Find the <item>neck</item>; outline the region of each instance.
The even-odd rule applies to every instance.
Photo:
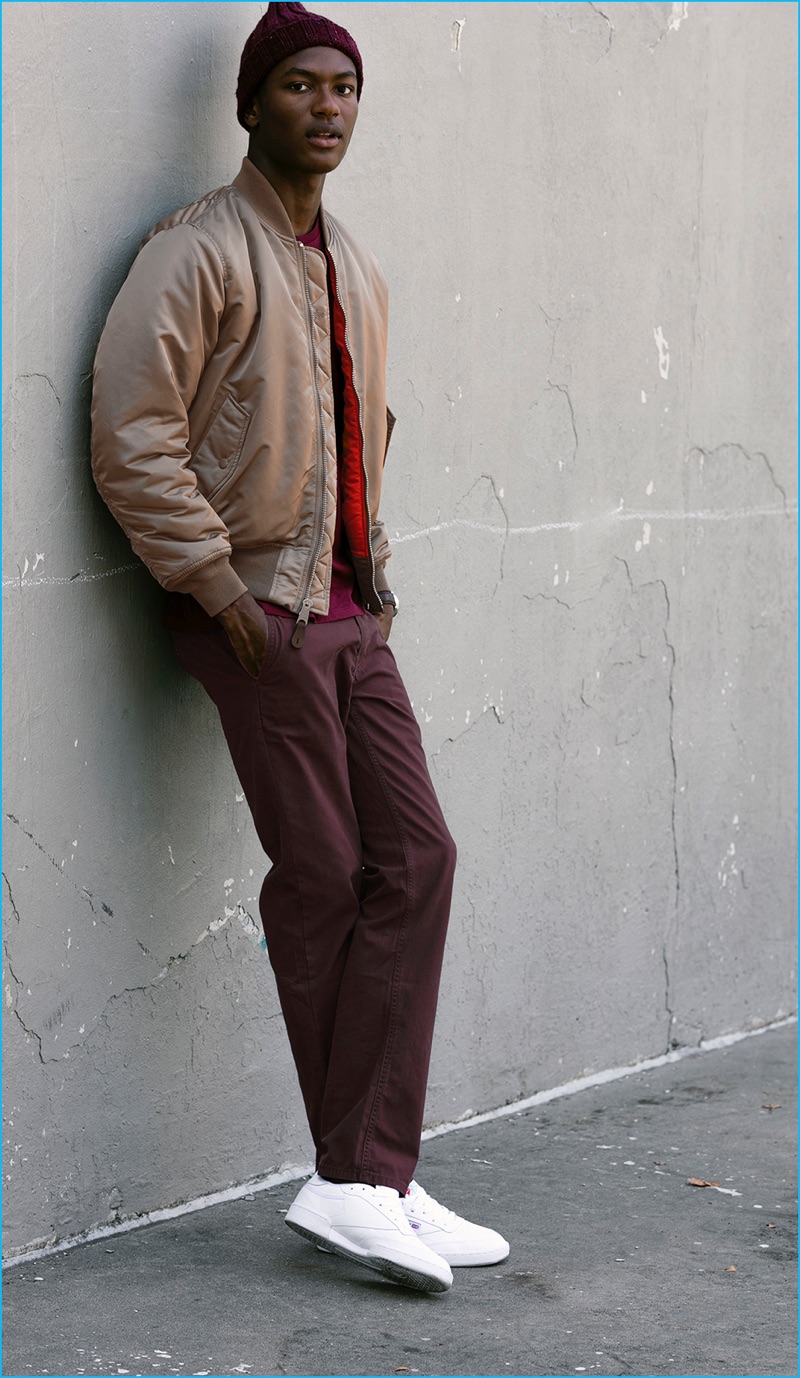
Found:
[[[248,158],[270,183],[282,202],[296,235],[308,233],[313,227],[319,213],[326,174],[300,173],[288,173],[274,164],[259,150],[251,147],[248,151]]]

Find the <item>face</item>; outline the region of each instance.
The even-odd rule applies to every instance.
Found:
[[[325,174],[338,167],[345,155],[356,121],[358,110],[356,73],[351,59],[337,50],[319,46],[305,49],[284,60],[267,75],[252,100],[245,119],[251,132],[251,146],[269,163],[286,175],[301,173]]]

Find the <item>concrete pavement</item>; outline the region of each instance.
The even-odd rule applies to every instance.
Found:
[[[503,1265],[456,1272],[453,1290],[438,1296],[410,1293],[316,1249],[284,1227],[283,1215],[299,1186],[293,1184],[7,1270],[4,1279],[4,1375],[400,1375],[796,1375],[796,1027],[787,1027],[425,1143],[418,1176],[433,1196],[503,1232],[513,1245]],[[688,1185],[690,1177],[720,1186]]]

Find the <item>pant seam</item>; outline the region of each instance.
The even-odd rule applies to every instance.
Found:
[[[396,825],[401,841],[407,876],[405,903],[398,927],[391,983],[391,994],[388,1025],[383,1054],[365,1130],[360,1158],[363,1171],[370,1160],[376,1120],[388,1073],[388,1064],[392,1053],[396,1028],[396,1018],[399,995],[399,978],[404,950],[408,916],[413,896],[413,869],[405,830],[386,778],[363,724],[362,716],[357,706],[351,706],[351,715],[369,756]]]
[[[306,1003],[311,1014],[317,1046],[319,1046],[319,1032],[313,1000],[311,998],[311,983],[306,936],[306,909],[299,869],[296,862],[294,845],[291,830],[287,825],[282,794],[273,764],[263,721],[261,698],[261,686],[255,681],[259,727],[266,760],[276,797],[280,809],[282,846],[288,847],[295,881],[295,889],[300,903],[302,948],[305,976]]]

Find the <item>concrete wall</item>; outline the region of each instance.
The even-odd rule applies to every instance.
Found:
[[[327,203],[358,229],[384,262],[394,298],[390,396],[399,418],[387,474],[385,514],[396,537],[392,576],[404,602],[394,639],[461,859],[430,1085],[428,1122],[456,1119],[589,1072],[776,1019],[794,1008],[793,865],[794,246],[795,6],[787,4],[472,4],[321,5],[358,35],[367,69],[361,121],[346,165],[329,184]],[[307,1161],[311,1151],[256,909],[263,862],[210,705],[176,665],[158,620],[159,594],[94,492],[87,463],[90,368],[101,324],[144,231],[161,214],[234,175],[246,145],[232,106],[239,50],[262,9],[258,4],[20,4],[4,6],[6,407],[4,602],[6,643],[5,994],[7,1246],[12,1250]]]

